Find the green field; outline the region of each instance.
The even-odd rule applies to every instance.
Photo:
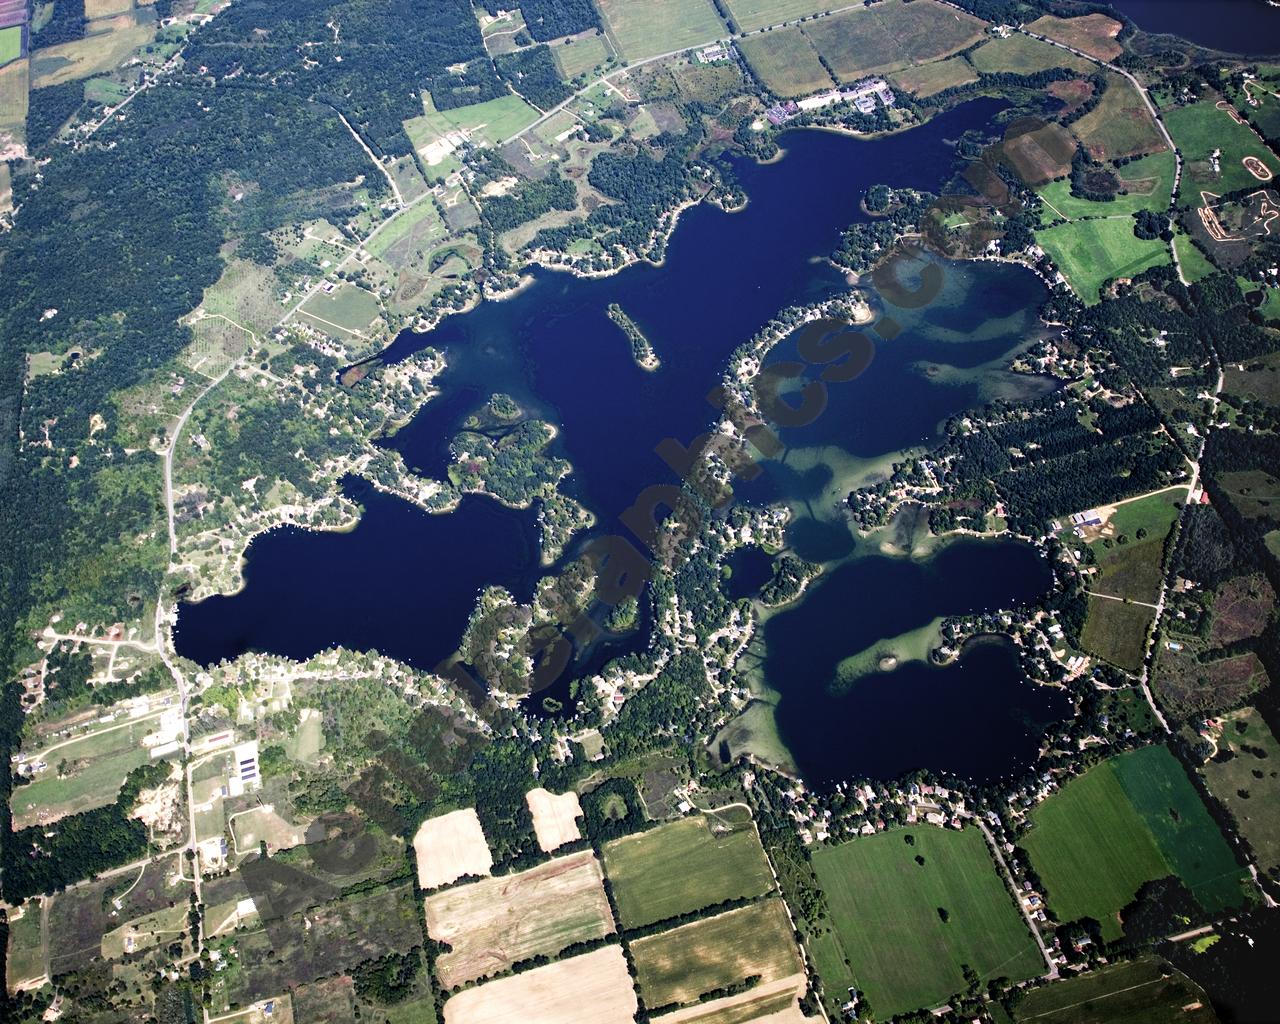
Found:
[[[1122,932],[1118,915],[1144,883],[1177,874],[1211,914],[1239,904],[1242,872],[1181,766],[1165,746],[1151,746],[1114,757],[1069,782],[1032,811],[1033,828],[1021,842],[1046,889],[1048,904],[1060,920],[1097,919],[1107,940],[1119,938]]]
[[[1133,160],[1118,172],[1126,192],[1106,202],[1098,202],[1071,195],[1071,182],[1067,179],[1051,182],[1036,190],[1047,205],[1042,214],[1042,220],[1048,222],[1058,215],[1070,220],[1082,218],[1130,215],[1141,210],[1160,212],[1167,210],[1170,201],[1175,162],[1174,154],[1166,150]]]
[[[978,828],[951,831],[927,826],[892,831],[814,850],[813,870],[826,895],[832,931],[813,940],[810,949],[827,991],[841,993],[851,986],[864,991],[877,1019],[938,1004],[967,986],[961,965],[967,965],[985,979],[1001,977],[1020,981],[1044,972],[1044,963]],[[938,908],[946,910],[949,920],[943,921]]]
[[[1203,991],[1186,977],[1154,956],[1110,965],[1077,977],[1065,979],[1044,987],[1030,990],[1018,1004],[1013,1015],[1017,1024],[1173,1024],[1213,1024],[1217,1020]],[[1199,1009],[1184,1009],[1196,1003],[1202,1004]]]
[[[963,57],[955,57],[944,60],[915,66],[895,72],[893,76],[896,85],[920,98],[925,98],[945,89],[960,86],[976,81],[978,77],[977,73]]]
[[[427,198],[386,224],[366,246],[370,253],[398,268],[407,261],[413,250],[428,247],[434,242],[444,238],[448,232],[434,202]]]
[[[756,975],[764,985],[800,973],[803,969],[793,938],[792,927],[783,901],[771,899],[630,942],[630,947],[642,998],[649,1009],[692,1002],[705,994],[742,982]]]
[[[770,25],[774,25],[815,14],[828,12],[848,5],[837,0],[726,0],[729,12],[737,23],[740,32],[748,32]]]
[[[785,28],[742,40],[738,46],[752,71],[772,92],[783,97],[803,96],[833,86],[833,80],[823,67],[817,53],[804,33],[799,28]]]
[[[842,83],[852,82],[874,72],[886,72],[907,66],[911,61],[906,51],[877,16],[878,11],[868,8],[849,11],[805,25],[804,31],[815,48],[826,60],[832,71]]]
[[[38,899],[26,902],[21,918],[14,920],[14,912],[10,911],[9,922],[8,953],[6,962],[7,980],[11,987],[21,982],[38,978],[44,974],[41,928],[41,907]]]
[[[1036,232],[1036,241],[1050,256],[1077,295],[1087,304],[1095,304],[1099,301],[1102,287],[1109,280],[1134,276],[1151,267],[1170,262],[1168,245],[1159,239],[1145,240],[1137,238],[1133,231],[1134,222],[1129,216],[1115,219],[1076,221]]]
[[[1179,508],[1187,494],[1186,487],[1176,487],[1118,505],[1107,521],[1105,538],[1090,542],[1099,572],[1090,580],[1088,590],[1099,594],[1127,599],[1138,602],[1153,603],[1158,599],[1163,577],[1164,542],[1179,515]]]
[[[1174,244],[1184,276],[1191,283],[1197,282],[1217,272],[1217,269],[1184,231],[1178,229],[1174,239]]]
[[[0,67],[14,60],[21,56],[22,29],[19,25],[0,29]]]
[[[538,119],[540,113],[519,96],[511,95],[483,102],[441,111],[436,110],[428,97],[424,97],[425,114],[405,122],[404,128],[415,148],[420,149],[449,133],[458,130],[464,131],[479,141],[495,144],[509,138]]]
[[[994,38],[977,48],[970,56],[974,66],[981,71],[990,73],[1001,72],[1028,74],[1061,67],[1088,74],[1093,67],[1090,62],[1067,51],[1020,33],[1015,33],[1005,38]]]
[[[728,35],[727,28],[716,12],[711,0],[600,0],[598,5],[608,32],[623,57],[633,61],[663,53],[708,44]]]
[[[1207,191],[1219,195],[1232,191],[1265,186],[1244,167],[1242,160],[1245,156],[1256,156],[1275,174],[1280,174],[1280,162],[1247,126],[1237,123],[1226,110],[1217,109],[1213,99],[1204,99],[1192,104],[1163,111],[1165,125],[1184,156],[1184,170],[1180,187],[1180,198],[1197,206],[1202,204],[1200,192]],[[1209,159],[1214,150],[1221,150],[1218,173],[1213,170]]]
[[[603,850],[605,872],[611,883],[622,927],[636,928],[738,898],[759,896],[770,889],[773,877],[753,825],[718,834],[711,832],[706,818],[698,815],[608,843]]]
[[[1280,745],[1257,710],[1248,707],[1228,715],[1223,733],[1218,742],[1220,751],[1229,750],[1232,756],[1227,760],[1211,759],[1201,770],[1212,793],[1232,813],[1239,829],[1254,851],[1260,870],[1274,878],[1280,877]]]
[[[581,74],[585,74],[604,64],[613,54],[603,36],[592,33],[573,38],[570,42],[561,42],[551,46],[551,51],[562,76],[568,81]]]
[[[330,294],[319,292],[307,300],[299,312],[305,315],[305,321],[324,330],[334,326],[348,334],[360,334],[367,330],[380,313],[381,308],[376,297],[368,291],[344,281]]]

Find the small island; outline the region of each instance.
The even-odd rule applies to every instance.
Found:
[[[648,372],[656,371],[661,364],[651,344],[635,322],[617,303],[610,303],[607,309],[608,318],[622,330],[630,342],[633,359],[637,366]]]

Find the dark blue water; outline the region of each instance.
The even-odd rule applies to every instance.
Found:
[[[1248,55],[1280,55],[1280,8],[1271,7],[1262,0],[1111,0],[1111,6],[1133,20],[1141,28],[1152,33],[1171,33],[1208,48]]]
[[[774,557],[756,545],[749,545],[735,550],[724,560],[731,573],[724,586],[726,594],[732,601],[756,596],[762,586],[772,578]]]
[[[957,541],[924,562],[876,557],[847,562],[812,584],[801,603],[769,619],[764,628],[764,674],[781,695],[776,714],[779,732],[805,778],[819,786],[853,776],[889,777],[924,767],[986,781],[1033,763],[1045,725],[1069,714],[1070,704],[1060,691],[1027,685],[1011,644],[993,641],[970,644],[960,662],[941,668],[915,661],[856,680],[844,694],[833,693],[837,664],[882,640],[925,626],[935,617],[990,610],[1036,599],[1048,590],[1052,577],[1047,563],[1033,548],[1017,542]]]
[[[447,442],[464,418],[495,392],[509,393],[528,412],[562,427],[554,450],[575,466],[566,488],[597,514],[600,532],[626,534],[617,519],[646,486],[678,479],[653,450],[667,436],[688,443],[717,415],[706,399],[734,349],[755,334],[780,308],[822,298],[844,289],[843,278],[820,260],[836,246],[841,228],[862,217],[857,204],[875,182],[934,189],[949,172],[955,156],[947,140],[986,124],[1001,104],[980,99],[909,133],[868,143],[829,133],[797,132],[786,136],[787,157],[768,166],[739,161],[735,169],[751,200],[746,210],[733,216],[705,206],[685,213],[661,267],[639,266],[600,281],[543,272],[518,296],[448,320],[426,336],[404,331],[383,356],[391,362],[429,344],[446,352],[443,393],[390,442],[421,473],[439,477],[447,463]],[[480,588],[497,583],[527,601],[538,572],[533,512],[511,512],[484,498],[470,498],[454,513],[432,517],[356,483],[350,492],[366,509],[359,527],[344,535],[275,530],[251,544],[242,592],[179,608],[178,653],[206,664],[253,649],[303,658],[335,644],[378,651],[428,670],[455,649]],[[846,445],[848,451],[879,454],[936,434],[937,424],[977,398],[978,386],[934,381],[920,361],[970,368],[1008,349],[1044,295],[1033,275],[1013,268],[982,263],[958,270],[943,308],[920,313],[889,354],[878,356],[865,391],[848,390],[813,438]],[[959,577],[922,592],[887,559],[866,559],[852,605],[881,604],[885,593],[918,607],[925,620],[968,601],[970,580]],[[626,339],[604,313],[615,301],[641,325],[663,363],[657,373],[635,367]],[[598,668],[604,658],[647,644],[648,623],[632,638],[580,652],[577,672]],[[762,496],[786,495],[789,465],[779,464],[780,483],[760,484]],[[552,695],[566,695],[570,671]]]

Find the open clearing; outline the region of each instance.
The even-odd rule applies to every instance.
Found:
[[[554,41],[550,45],[553,56],[563,78],[568,80],[587,73],[604,64],[613,55],[604,37],[590,31],[571,37]]]
[[[623,928],[636,928],[715,905],[728,900],[760,896],[772,887],[772,874],[753,824],[729,830],[717,825],[718,831],[713,833],[705,817],[697,815],[608,843],[603,850],[604,861]]]
[[[727,35],[727,28],[716,12],[711,0],[600,0],[598,5],[609,35],[625,59],[633,61],[710,42]]]
[[[340,329],[344,335],[363,335],[380,316],[381,310],[377,297],[370,292],[348,282],[342,282],[329,294],[319,291],[309,298],[299,311],[311,325],[323,331],[332,328]]]
[[[742,40],[739,47],[750,68],[772,92],[783,97],[803,96],[833,86],[834,81],[823,67],[816,51],[801,29],[788,27]]]
[[[848,5],[840,0],[726,0],[726,4],[740,31],[745,32],[815,14],[825,13]]]
[[[1108,160],[1156,152],[1166,148],[1162,135],[1143,99],[1128,80],[1118,75],[1106,73],[1107,85],[1102,97],[1096,106],[1072,125],[1073,131],[1096,160]]]
[[[6,979],[10,993],[26,983],[31,983],[44,977],[43,952],[43,941],[41,933],[41,897],[26,902],[23,907],[10,911],[8,921],[9,938],[6,964]]]
[[[437,112],[428,95],[424,95],[424,114],[403,123],[406,133],[428,167],[440,165],[458,146],[447,138],[453,133],[459,133],[478,144],[494,145],[512,136],[537,120],[539,112],[516,94]]]
[[[578,795],[572,791],[556,796],[543,788],[530,790],[525,796],[534,824],[535,832],[540,848],[545,852],[552,852],[565,844],[580,839],[581,834],[577,821],[583,814]]]
[[[1140,1021],[1144,1024],[1214,1024],[1217,1020],[1207,998],[1195,983],[1156,957],[1144,957],[1137,960],[1108,965],[1079,977],[1065,979],[1044,987],[1028,991],[1014,1011],[1014,1019],[1020,1024],[1104,1024],[1111,1022]]]
[[[1117,600],[1090,596],[1088,600],[1088,609],[1085,626],[1081,634],[1081,644],[1084,649],[1123,669],[1132,672],[1140,672],[1148,632],[1154,620],[1154,610],[1141,604],[1132,604]]]
[[[1073,921],[1087,916],[1098,921],[1108,941],[1122,936],[1119,915],[1144,883],[1177,874],[1210,914],[1238,905],[1242,897],[1240,882],[1243,873],[1178,761],[1165,746],[1152,746],[1129,752],[1099,764],[1046,799],[1030,814],[1034,826],[1021,841],[1046,889],[1046,899],[1061,921]]]
[[[32,61],[32,88],[37,89],[85,78],[111,70],[121,65],[133,51],[152,41],[155,31],[154,23],[133,24],[122,23],[109,31],[38,50]],[[121,22],[131,22],[130,18]]]
[[[1036,233],[1036,241],[1050,256],[1077,295],[1087,304],[1096,304],[1100,299],[1102,287],[1110,280],[1133,277],[1147,269],[1170,261],[1169,247],[1162,239],[1140,240],[1134,233],[1134,220],[1126,218],[1077,221],[1042,230]]]
[[[23,30],[21,25],[0,29],[0,66],[20,58],[22,50],[22,36]]]
[[[1069,219],[1130,215],[1140,210],[1163,211],[1168,208],[1171,196],[1175,159],[1174,154],[1168,149],[1133,160],[1118,171],[1124,193],[1117,193],[1111,200],[1102,202],[1081,198],[1071,194],[1071,184],[1069,180],[1051,182],[1038,189],[1039,194],[1051,208],[1044,211],[1044,219],[1048,221],[1059,215]]]
[[[849,985],[865,991],[878,1018],[935,1005],[967,986],[962,967],[966,963],[985,980],[1000,976],[1019,981],[1043,973],[1044,963],[978,828],[947,830],[927,825],[896,830],[814,850],[812,868],[827,897],[832,931],[811,943],[815,964],[828,991],[843,992]]]
[[[444,1005],[445,1024],[542,1024],[632,1024],[638,1005],[621,946],[611,945],[586,954],[488,983],[453,996]]]
[[[1030,74],[1060,67],[1089,74],[1095,65],[1085,59],[1060,48],[1020,33],[1015,33],[1003,38],[994,38],[978,47],[969,57],[975,67],[984,72],[1007,72],[1021,74]]]
[[[85,765],[64,778],[57,778],[58,761],[53,762],[38,780],[27,785],[14,788],[12,799],[13,824],[16,829],[39,823],[50,823],[62,817],[112,803],[129,772],[151,761],[147,749],[139,745],[89,760]],[[53,754],[54,759],[62,760],[64,755],[60,751]]]
[[[593,853],[587,851],[550,861],[529,870],[454,887],[426,899],[426,923],[429,936],[452,947],[436,959],[436,969],[442,985],[448,988],[491,975],[536,955],[554,956],[572,944],[604,937],[615,930],[599,865]]]
[[[781,899],[771,899],[634,941],[630,945],[643,1000],[650,1009],[696,1002],[701,996],[757,977],[765,984],[800,975],[803,980],[803,967],[793,940],[790,920]]]
[[[1280,745],[1257,710],[1247,707],[1226,716],[1223,732],[1218,742],[1219,754],[1205,764],[1201,770],[1212,793],[1232,814],[1239,829],[1253,850],[1261,870],[1274,878],[1280,877]]]
[[[971,65],[960,56],[949,59],[908,68],[895,72],[893,76],[895,84],[902,89],[920,98],[926,98],[943,90],[968,84],[978,80],[978,75]]]
[[[493,860],[478,817],[474,808],[467,808],[425,820],[415,835],[413,842],[420,889],[429,891],[468,875],[487,876],[491,872]]]
[[[1045,15],[1027,25],[1029,31],[1067,45],[1104,61],[1112,61],[1123,52],[1123,47],[1115,40],[1123,27],[1121,22],[1100,13],[1094,13],[1078,17],[1063,18],[1052,15]]]

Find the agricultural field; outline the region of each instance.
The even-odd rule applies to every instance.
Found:
[[[847,5],[837,0],[726,0],[726,5],[740,32],[749,32],[771,25],[775,25],[816,14],[823,14]]]
[[[1050,256],[1077,295],[1087,304],[1096,304],[1100,299],[1103,286],[1110,280],[1132,277],[1151,267],[1169,262],[1171,258],[1167,244],[1158,238],[1150,240],[1139,239],[1134,233],[1134,221],[1130,218],[1077,221],[1041,230],[1036,233],[1036,241]]]
[[[1171,197],[1175,158],[1171,151],[1163,150],[1135,160],[1119,169],[1118,174],[1124,191],[1115,195],[1110,201],[1100,202],[1072,196],[1070,180],[1051,182],[1037,189],[1046,206],[1041,219],[1047,222],[1058,216],[1068,219],[1094,217],[1127,216],[1141,210],[1157,212],[1167,210]]]
[[[1025,26],[1029,31],[1069,46],[1102,60],[1110,62],[1123,53],[1123,48],[1115,39],[1123,27],[1120,21],[1098,13],[1068,19],[1047,14]]]
[[[989,73],[1002,72],[1029,74],[1060,67],[1086,74],[1091,73],[1094,65],[1085,59],[1060,48],[1020,33],[1015,33],[1003,38],[994,38],[975,49],[969,58],[978,70]]]
[[[1108,965],[1079,977],[1063,979],[1047,986],[1029,990],[1017,1004],[1013,1014],[1015,1024],[1121,1024],[1128,1021],[1140,1021],[1144,1024],[1216,1024],[1217,1019],[1204,992],[1191,980],[1156,957],[1144,957],[1137,960]]]
[[[426,819],[415,835],[413,843],[420,889],[429,891],[468,875],[487,876],[491,872],[493,860],[477,814],[473,807]]]
[[[0,152],[8,145],[7,136],[19,139],[25,138],[25,123],[27,114],[30,79],[30,58],[11,62],[0,69]]]
[[[859,8],[821,19],[805,26],[804,33],[815,48],[824,58],[841,83],[849,83],[872,73],[892,71],[909,65],[912,60],[872,8]]]
[[[710,0],[601,0],[598,4],[607,33],[621,55],[630,62],[664,53],[708,44],[726,36],[729,32]]]
[[[413,261],[415,253],[420,253],[446,237],[448,231],[433,201],[429,199],[418,203],[391,222],[368,243],[367,249],[375,257],[398,269]]]
[[[588,851],[559,858],[525,871],[449,888],[426,899],[426,923],[429,936],[450,948],[436,959],[436,970],[442,986],[449,989],[497,973],[537,955],[553,956],[571,945],[603,937],[615,931],[612,916],[605,894],[600,866],[593,853]]]
[[[757,976],[763,985],[795,977],[797,987],[803,986],[803,966],[794,942],[792,927],[784,903],[774,898],[630,942],[642,999],[650,1010],[697,1002],[701,996],[738,984]]]
[[[772,92],[783,97],[797,97],[832,87],[834,83],[822,64],[807,36],[798,28],[791,27],[744,39],[738,44],[744,58],[754,73]]]
[[[1143,99],[1128,80],[1118,75],[1108,73],[1106,77],[1107,85],[1099,103],[1071,126],[1077,137],[1096,160],[1108,160],[1147,154],[1167,148],[1162,135]]]
[[[1243,161],[1247,157],[1253,157],[1265,164],[1272,174],[1280,174],[1280,162],[1248,126],[1237,121],[1230,112],[1217,106],[1216,93],[1186,106],[1177,106],[1162,112],[1165,125],[1184,156],[1184,169],[1180,187],[1180,199],[1194,206],[1203,205],[1201,191],[1218,195],[1255,186],[1262,188],[1263,182],[1246,168]],[[1216,170],[1213,153],[1220,150]]]
[[[14,26],[0,29],[0,67],[19,58],[22,54],[22,36],[23,30],[21,26]]]
[[[1159,596],[1163,574],[1164,542],[1178,517],[1181,504],[1187,496],[1186,487],[1176,487],[1098,510],[1105,522],[1100,528],[1090,530],[1087,535],[1098,571],[1089,581],[1087,589],[1096,594],[1154,604]]]
[[[621,946],[611,945],[594,951],[468,989],[450,998],[443,1006],[444,1024],[509,1024],[516,1019],[523,1024],[632,1024],[638,1004]]]
[[[913,63],[929,62],[953,54],[974,44],[985,35],[986,24],[977,18],[934,0],[911,0],[910,4],[898,0],[882,0],[871,9],[873,14],[901,47]]]
[[[1013,166],[1022,181],[1032,186],[1045,184],[1070,172],[1072,159],[1076,151],[1075,140],[1066,129],[1053,121],[1037,129],[1006,139],[1003,145],[1003,155]]]
[[[534,823],[535,835],[543,852],[551,852],[566,844],[581,839],[581,832],[577,821],[584,815],[577,794],[571,791],[560,795],[553,794],[540,788],[529,791],[525,797]]]
[[[605,37],[592,31],[553,42],[550,46],[552,54],[563,78],[567,81],[595,70],[614,57]]]
[[[920,98],[926,98],[943,90],[968,84],[977,80],[978,76],[971,65],[962,56],[906,68],[893,73],[894,85]]]
[[[803,982],[802,976],[770,984],[761,984],[735,996],[724,997],[661,1015],[661,1024],[805,1024],[816,1019],[804,1015],[798,1004],[797,980]]]
[[[1208,913],[1215,913],[1240,904],[1242,871],[1181,765],[1165,746],[1150,746],[1111,758],[1066,784],[1031,812],[1032,828],[1020,842],[1046,889],[1046,900],[1061,921],[1073,921],[1087,916],[1098,921],[1105,939],[1114,940],[1122,935],[1119,912],[1131,903],[1142,884],[1177,874]]]
[[[44,976],[43,951],[41,928],[41,898],[26,901],[25,906],[9,912],[8,923],[8,946],[6,964],[6,979],[10,992],[27,982],[31,982]]]
[[[1261,871],[1274,879],[1280,879],[1280,745],[1256,708],[1246,707],[1224,716],[1221,734],[1217,741],[1218,753],[1201,768],[1210,792],[1229,810],[1238,828],[1252,849]]]
[[[623,928],[633,929],[739,898],[760,896],[772,887],[772,875],[753,824],[732,827],[716,824],[714,833],[705,816],[697,815],[610,842],[603,849],[604,864]]]
[[[996,977],[1023,980],[1044,972],[1044,962],[980,831],[974,827],[956,831],[926,826],[894,830],[813,851],[813,871],[827,898],[831,931],[812,940],[810,948],[827,991],[841,993],[850,986],[863,990],[878,1019],[938,1004],[968,985],[961,965],[967,965],[985,980]]]

